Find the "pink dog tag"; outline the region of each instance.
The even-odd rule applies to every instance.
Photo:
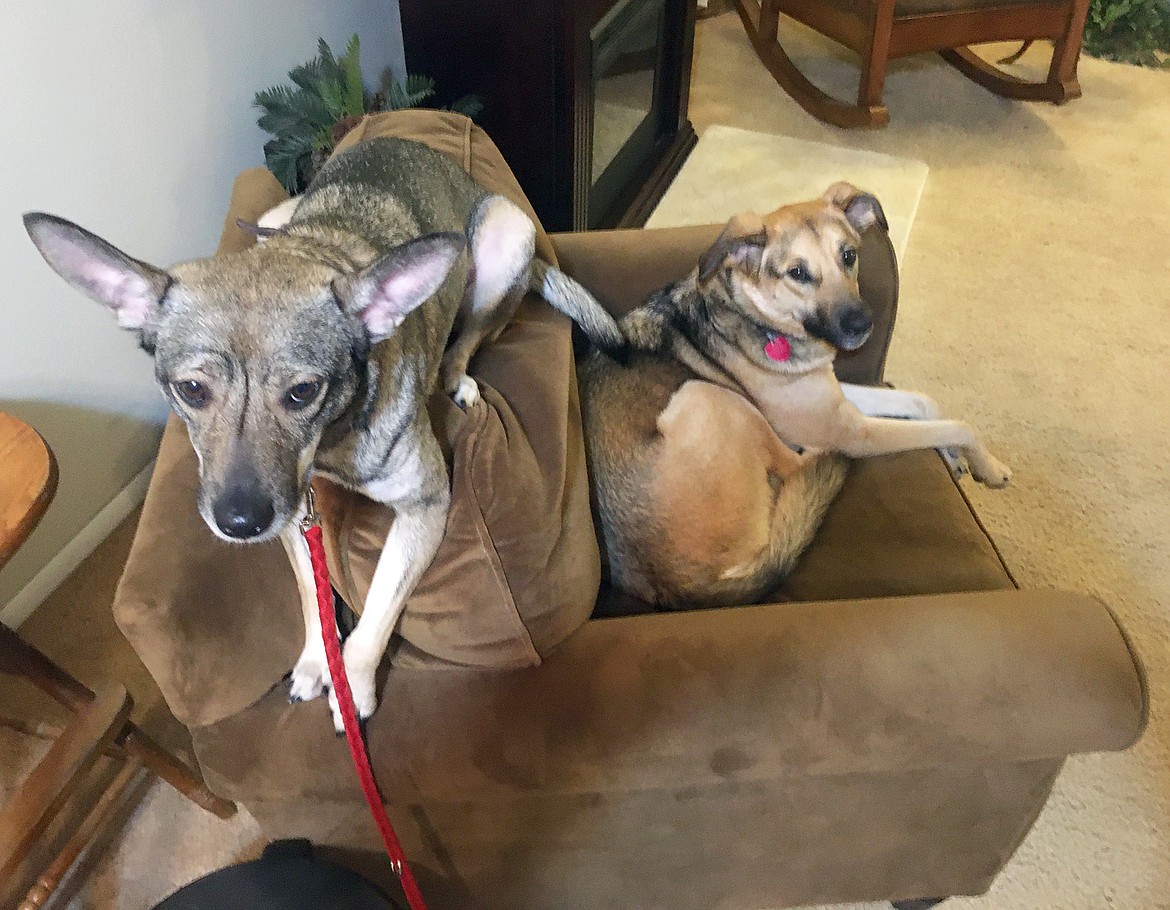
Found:
[[[780,362],[787,361],[791,355],[791,346],[789,340],[783,335],[778,335],[768,342],[765,347],[765,353],[772,360]]]

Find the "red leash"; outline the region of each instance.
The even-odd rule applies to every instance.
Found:
[[[334,611],[332,590],[326,561],[322,532],[314,507],[313,495],[310,490],[307,516],[302,525],[312,561],[323,638],[329,671],[342,716],[346,738],[363,793],[383,841],[392,868],[399,878],[403,892],[411,910],[426,910],[423,899],[407,862],[405,854],[386,813],[373,773],[365,743],[360,729],[352,694],[345,671]]]

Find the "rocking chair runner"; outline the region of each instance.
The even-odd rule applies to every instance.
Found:
[[[756,52],[781,87],[807,111],[822,120],[841,127],[884,127],[889,121],[889,111],[881,102],[888,60],[934,50],[966,76],[996,94],[1016,100],[1047,101],[1059,104],[1081,96],[1076,70],[1089,0],[737,0],[738,11]],[[831,97],[808,80],[788,56],[778,38],[780,14],[791,17],[861,54],[861,74],[857,104],[851,104]],[[978,57],[968,45],[997,41],[1051,39],[1055,44],[1047,78],[1040,83],[1020,79]]]

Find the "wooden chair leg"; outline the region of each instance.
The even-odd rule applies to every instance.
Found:
[[[95,698],[79,712],[0,811],[0,881],[7,882],[61,807],[80,784],[96,760],[114,740],[128,718],[133,703],[124,687],[112,684],[103,688]]]
[[[38,910],[48,902],[79,855],[109,821],[131,783],[142,769],[142,763],[136,758],[130,758],[124,764],[69,840],[29,891],[17,910]]]
[[[182,795],[207,811],[223,819],[232,817],[237,811],[234,803],[212,793],[190,767],[154,741],[133,724],[129,724],[121,744],[126,753],[139,759],[146,768],[170,785]]]
[[[969,78],[995,94],[1014,100],[1043,101],[1061,104],[1082,96],[1081,88],[1077,76],[1077,70],[1089,0],[1071,0],[1064,33],[1055,43],[1047,77],[1042,83],[1021,79],[986,61],[968,47],[959,47],[938,52],[944,59]]]
[[[1078,79],[1077,68],[1083,40],[1083,33],[1088,13],[1089,0],[1072,0],[1070,8],[1068,25],[1063,36],[1056,42],[1048,75],[1048,83],[1054,87],[1055,103],[1062,103],[1080,97],[1082,93]]]
[[[805,77],[784,50],[778,39],[779,17],[777,0],[737,0],[737,10],[756,54],[782,89],[806,111],[821,120],[845,128],[869,128],[885,126],[889,120],[888,109],[880,104],[880,84],[884,79],[884,62],[879,73],[875,70],[873,74],[878,77],[878,103],[870,104],[863,100],[856,105],[840,101],[824,92]]]
[[[882,104],[882,98],[889,58],[889,47],[893,26],[894,0],[879,0],[874,6],[867,47],[862,54],[858,101],[859,106],[872,110],[880,110],[884,112],[885,122],[889,119],[888,111]]]
[[[74,711],[81,711],[93,701],[94,693],[14,632],[0,622],[0,672],[10,673],[28,679],[57,701]],[[150,738],[134,724],[128,722],[119,734],[119,743],[127,753],[138,756],[147,768],[198,805],[221,818],[230,818],[237,810],[233,803],[211,793],[193,770]]]

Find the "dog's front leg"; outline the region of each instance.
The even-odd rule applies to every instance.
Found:
[[[295,574],[302,610],[306,635],[304,648],[289,676],[289,702],[308,701],[321,695],[328,686],[328,672],[311,558],[308,546],[300,525],[305,510],[303,504],[301,510],[279,537],[286,551]]]
[[[362,615],[344,645],[344,664],[358,715],[363,720],[371,716],[377,706],[375,675],[407,600],[439,548],[445,529],[451,498],[445,483],[415,500],[394,503],[395,517],[374,571]],[[330,691],[329,701],[337,732],[344,732],[335,692]]]
[[[854,408],[849,423],[835,442],[834,449],[851,457],[864,457],[919,449],[959,447],[967,459],[973,478],[991,487],[1003,487],[1010,481],[1011,471],[987,451],[973,428],[963,422],[952,420],[907,420],[865,416]]]
[[[847,400],[867,416],[920,420],[930,420],[939,418],[940,410],[936,402],[926,394],[889,388],[840,383],[841,390]],[[942,447],[938,452],[954,476],[960,477],[967,473],[967,466],[959,449],[955,447]]]

